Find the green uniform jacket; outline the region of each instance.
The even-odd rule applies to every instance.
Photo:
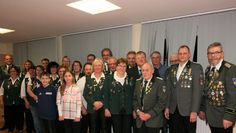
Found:
[[[141,101],[141,97],[143,86],[143,79],[141,78],[136,81],[135,89],[134,94],[133,103],[134,109],[135,111],[139,110],[149,114],[151,115],[151,117],[147,122],[146,120],[145,125],[148,127],[155,128],[159,128],[163,126],[163,111],[166,105],[167,95],[167,90],[164,81],[160,78],[153,77],[150,82],[146,88],[145,93],[143,99],[143,105],[142,107]],[[137,128],[140,128],[142,125],[143,121],[138,117],[136,120],[136,124]]]
[[[210,74],[210,66],[206,68],[205,76],[206,78],[205,83],[206,81],[204,92],[204,106],[208,123],[212,126],[215,127],[223,127],[223,119],[228,120],[232,122],[235,122],[236,118],[236,66],[232,64],[225,61],[223,61],[221,66],[219,70],[214,75]]]
[[[14,84],[12,84],[10,77],[9,79],[5,79],[3,83],[4,94],[3,95],[3,101],[5,106],[19,105],[23,104],[23,101],[20,96],[21,84],[22,80],[19,78],[16,80]]]
[[[125,81],[123,85],[119,82],[114,79],[114,74],[112,74],[111,77],[110,85],[109,86],[109,90],[106,92],[109,93],[105,96],[109,96],[106,99],[108,103],[108,107],[112,115],[113,114],[120,114],[121,111],[126,111],[121,113],[125,114],[132,114],[133,109],[132,105],[133,101],[132,103],[133,98],[134,88],[135,81],[128,78],[130,77],[126,76],[125,78]]]
[[[93,104],[96,101],[101,101],[106,109],[107,107],[107,103],[105,103],[105,93],[108,89],[109,83],[110,82],[109,79],[109,75],[105,75],[105,78],[101,78],[100,82],[98,84],[94,78],[91,78],[91,76],[86,76],[86,81],[84,90],[83,95],[85,99],[87,102],[87,109],[88,113],[94,113]]]

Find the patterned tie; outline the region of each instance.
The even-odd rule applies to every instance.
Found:
[[[209,73],[208,79],[209,79],[208,87],[210,87],[213,82],[214,78],[215,70],[217,68],[213,67],[212,67]]]
[[[141,106],[145,105],[144,104],[143,101],[146,87],[148,82],[146,79],[144,82],[144,85],[142,89],[141,96]]]

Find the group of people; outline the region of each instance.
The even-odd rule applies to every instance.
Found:
[[[41,59],[41,65],[34,66],[33,62],[29,60],[25,62],[22,71],[18,67],[13,64],[13,57],[7,53],[4,57],[4,64],[0,69],[0,104],[4,104],[4,118],[5,122],[1,130],[8,129],[8,132],[22,132],[25,120],[27,133],[88,133],[113,133],[160,133],[196,133],[196,127],[197,117],[207,121],[210,127],[211,133],[232,133],[236,118],[236,66],[224,60],[224,53],[222,45],[216,42],[209,45],[207,49],[207,56],[209,64],[204,73],[201,65],[195,62],[190,61],[191,52],[187,45],[180,46],[176,54],[171,55],[170,60],[171,66],[168,67],[161,64],[161,54],[157,51],[153,51],[150,56],[151,63],[147,62],[146,52],[140,51],[129,51],[125,58],[116,59],[109,48],[104,48],[101,52],[102,59],[96,58],[95,54],[88,54],[86,63],[82,66],[81,62],[77,60],[70,65],[70,58],[66,56],[63,57],[61,65],[54,61],[50,62],[47,58]]]

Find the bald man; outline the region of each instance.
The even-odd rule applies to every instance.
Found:
[[[153,66],[149,63],[145,63],[141,68],[142,72],[142,78],[138,79],[135,86],[134,98],[133,103],[135,112],[136,110],[137,117],[136,121],[137,131],[139,133],[158,133],[163,125],[163,117],[162,112],[166,105],[167,94],[166,85],[165,87],[164,82],[161,78],[157,78],[153,76],[154,70]]]

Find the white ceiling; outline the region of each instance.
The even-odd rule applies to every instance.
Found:
[[[200,13],[208,12],[227,9],[236,8],[236,0],[108,0],[111,2],[123,8],[122,9],[111,12],[95,15],[91,15],[74,9],[66,6],[66,4],[76,1],[77,0],[0,0],[0,27],[8,28],[16,30],[16,32],[3,35],[0,35],[0,42],[16,42],[29,40],[65,34],[67,33],[80,32],[111,27],[122,25],[139,23],[141,22],[162,19],[193,14]]]

